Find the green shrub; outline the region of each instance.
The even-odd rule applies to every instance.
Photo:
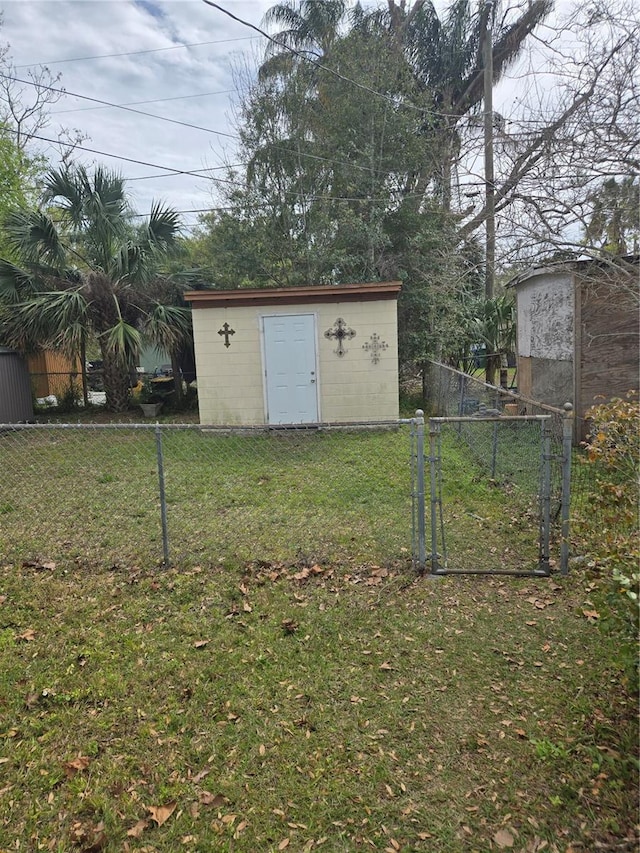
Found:
[[[606,625],[615,625],[627,641],[625,649],[621,649],[621,657],[636,661],[635,647],[639,623],[640,543],[639,507],[640,501],[640,405],[637,392],[629,392],[625,400],[618,398],[595,406],[586,413],[591,422],[590,436],[584,444],[585,453],[584,462],[590,469],[588,493],[578,524],[583,546],[592,564],[603,573],[606,579],[606,605],[608,610],[602,623]]]

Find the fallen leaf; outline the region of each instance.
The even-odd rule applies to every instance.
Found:
[[[88,756],[79,756],[71,761],[64,763],[63,767],[67,778],[73,778],[77,773],[86,769],[92,761]]]
[[[205,647],[205,646],[211,641],[207,639],[205,640],[198,640],[193,643],[194,648],[196,648],[196,649]]]
[[[147,811],[149,811],[152,820],[156,821],[157,825],[160,826],[164,824],[171,816],[175,810],[177,805],[177,801],[172,801],[164,805],[147,807]]]
[[[389,574],[388,570],[385,568],[377,568],[370,573],[374,577],[383,578],[388,576]]]
[[[238,838],[239,834],[248,826],[248,821],[246,820],[242,820],[238,825],[234,834],[234,838]]]
[[[199,802],[203,805],[218,807],[227,804],[229,801],[223,794],[213,794],[207,791],[204,791],[199,794]]]
[[[55,562],[48,560],[40,561],[42,560],[34,559],[23,561],[22,566],[24,568],[31,568],[35,570],[54,570],[56,565]]]
[[[381,664],[379,668],[382,670],[392,670],[393,668],[391,664],[386,661]]]
[[[210,771],[211,770],[205,769],[195,775],[192,779],[193,783],[197,783],[207,776],[210,772]]]
[[[506,830],[502,829],[495,834],[493,839],[497,846],[503,849],[506,848],[512,848],[514,844],[514,839],[511,833]]]
[[[90,844],[82,847],[82,853],[101,853],[105,848],[107,844],[107,837],[104,831],[100,830],[94,835]]]
[[[594,621],[598,619],[599,618],[599,614],[597,611],[593,610],[582,610],[583,614],[588,620],[589,621]]]
[[[290,838],[285,838],[279,843],[278,848],[278,850],[281,851],[285,849],[289,846],[290,842]]]
[[[27,629],[21,634],[16,636],[16,640],[27,642],[31,642],[31,641],[35,640],[35,631],[32,629]]]
[[[140,820],[132,827],[127,831],[127,836],[136,838],[140,837],[143,832],[149,825],[147,820]]]

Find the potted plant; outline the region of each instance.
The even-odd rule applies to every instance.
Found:
[[[150,380],[146,380],[142,385],[139,391],[134,394],[135,401],[140,407],[144,417],[154,417],[158,415],[162,408],[163,402],[163,398],[154,387]]]

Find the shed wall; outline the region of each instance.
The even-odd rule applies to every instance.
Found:
[[[0,348],[0,423],[18,423],[32,420],[34,415],[29,375],[24,358],[17,352],[4,348]]]
[[[611,281],[584,277],[580,279],[579,326],[577,357],[579,368],[579,382],[576,409],[581,418],[593,404],[615,397],[625,397],[627,391],[639,389],[639,322],[637,306],[637,280],[626,280],[621,278]]]
[[[324,422],[354,422],[364,420],[392,420],[398,417],[397,305],[395,298],[376,301],[356,301],[299,305],[216,307],[196,308],[193,312],[200,419],[203,424],[266,424],[265,395],[261,318],[265,316],[312,314],[316,319],[319,403],[320,420]],[[356,336],[343,344],[345,354],[341,357],[336,354],[337,340],[325,338],[324,332],[333,329],[337,318],[343,318],[347,326],[356,332]],[[387,347],[379,352],[379,362],[374,364],[371,351],[362,347],[371,343],[374,332]],[[218,334],[225,322],[234,330],[229,347],[224,346],[224,337]]]
[[[528,358],[572,361],[574,342],[574,301],[573,278],[570,272],[554,272],[546,274],[542,273],[518,285],[517,290],[517,337],[518,355]]]

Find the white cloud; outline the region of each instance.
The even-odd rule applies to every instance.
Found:
[[[95,150],[180,170],[197,170],[234,161],[235,139],[181,126],[121,109],[107,108],[75,96],[82,95],[116,104],[149,101],[130,108],[224,133],[235,134],[230,122],[232,103],[236,100],[233,67],[245,54],[255,68],[256,47],[261,41],[254,32],[198,0],[17,0],[4,2],[0,42],[8,43],[18,76],[26,75],[27,67],[46,63],[52,72],[62,74],[61,84],[67,92],[50,110],[50,126],[41,134],[52,138],[61,127],[77,128],[90,137],[84,145]],[[162,199],[179,210],[208,207],[215,186],[203,177],[171,176],[132,181],[130,187],[138,211],[147,212],[153,199]],[[85,163],[101,162],[119,170],[128,178],[138,178],[163,171],[85,151],[77,155]],[[226,7],[242,18],[259,26],[270,0],[226,0]],[[43,150],[55,161],[57,150],[42,142]],[[185,223],[195,223],[196,215],[184,215]]]

